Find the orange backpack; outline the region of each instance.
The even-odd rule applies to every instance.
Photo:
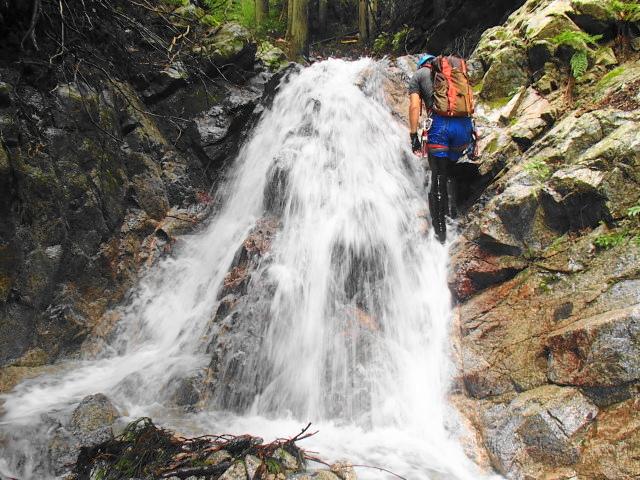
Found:
[[[474,105],[473,92],[467,74],[467,65],[465,60],[459,57],[451,55],[452,56],[439,56],[432,62],[433,96],[433,112],[439,115],[455,117],[470,117],[474,112]]]

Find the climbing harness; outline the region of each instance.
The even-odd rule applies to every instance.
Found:
[[[429,149],[428,142],[428,133],[432,126],[433,120],[430,116],[426,116],[428,117],[422,119],[422,123],[421,128],[422,128],[421,135],[421,155],[423,158],[427,158]]]
[[[464,152],[464,155],[466,155],[470,161],[475,162],[479,157],[479,145],[478,147],[479,133],[475,124],[475,120],[472,119],[472,141],[467,147]]]

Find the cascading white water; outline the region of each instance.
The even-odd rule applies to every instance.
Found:
[[[426,210],[424,176],[418,159],[407,150],[407,133],[386,108],[378,79],[381,66],[368,59],[353,62],[330,60],[304,69],[285,85],[241,152],[232,176],[220,196],[223,206],[203,232],[187,237],[178,251],[148,272],[123,310],[119,330],[100,358],[68,365],[63,372],[22,383],[4,399],[3,431],[36,424],[41,413],[68,409],[85,395],[103,391],[132,417],[153,414],[157,421],[186,430],[244,432],[275,436],[292,435],[308,421],[321,431],[302,445],[327,456],[343,457],[353,462],[385,467],[409,479],[477,479],[482,475],[464,455],[449,430],[455,416],[444,400],[452,373],[447,351],[451,301],[446,283],[448,251],[423,231],[424,221],[417,213]],[[244,363],[232,373],[238,380],[256,382],[245,396],[231,400],[218,398],[214,405],[234,410],[245,408],[240,415],[211,410],[189,415],[163,409],[168,383],[191,375],[208,364],[206,332],[219,302],[219,289],[239,247],[265,210],[264,195],[276,169],[283,174],[277,234],[255,277],[268,278],[269,304],[258,350],[243,352]],[[22,458],[22,471],[16,471],[16,452],[5,451],[7,458],[0,471],[24,478],[36,478]],[[375,470],[361,470],[359,478],[390,478]],[[248,289],[261,289],[259,282],[251,282]]]

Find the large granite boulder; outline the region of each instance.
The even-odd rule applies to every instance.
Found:
[[[549,379],[556,384],[590,387],[611,387],[620,386],[640,379],[640,304],[626,308],[579,320],[561,329],[550,333],[547,340],[549,351]]]
[[[103,394],[96,394],[85,397],[73,411],[69,420],[65,425],[58,425],[48,444],[48,458],[54,473],[60,475],[68,472],[70,467],[76,463],[81,452],[81,448],[91,448],[113,438],[112,426],[120,416],[118,411],[108,397]]]
[[[549,385],[530,390],[517,396],[507,404],[492,405],[483,412],[485,429],[483,433],[486,445],[496,468],[511,479],[540,478],[538,475],[547,467],[557,467],[574,465],[579,460],[582,447],[581,443],[589,428],[598,414],[598,408],[576,389]]]
[[[205,38],[201,45],[194,47],[196,52],[209,58],[215,63],[221,66],[232,62],[243,68],[249,69],[254,62],[257,46],[253,43],[251,34],[246,28],[239,24],[234,22],[229,22],[224,24],[217,30],[213,36]]]

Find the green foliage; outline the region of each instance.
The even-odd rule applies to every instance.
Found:
[[[412,29],[405,25],[402,28],[393,34],[386,32],[382,32],[374,39],[372,48],[374,52],[379,55],[389,52],[401,53],[405,51],[406,41]]]
[[[631,23],[640,22],[640,3],[634,0],[630,1],[616,0],[609,0],[606,4],[606,8],[612,13],[621,21]]]
[[[596,46],[598,41],[602,38],[602,35],[591,35],[585,32],[581,31],[566,30],[551,39],[552,42],[560,46],[565,45],[570,47],[575,50],[570,60],[570,67],[572,76],[577,79],[583,76],[586,72],[588,68],[588,59],[587,52],[590,48],[589,45]]]
[[[238,7],[236,10],[236,20],[243,25],[248,27],[254,25],[255,25],[255,4],[254,0],[240,0]]]
[[[538,287],[543,293],[548,293],[552,290],[553,286],[558,283],[561,279],[558,274],[544,274],[539,282]]]
[[[271,2],[269,16],[262,24],[258,26],[258,33],[267,34],[284,34],[286,27],[286,17],[280,14],[281,10],[281,5],[273,2]]]
[[[640,204],[634,206],[629,208],[627,211],[627,215],[631,217],[639,217],[640,215]]]
[[[189,5],[189,0],[162,0],[162,2],[168,5],[175,7],[181,7]]]
[[[282,471],[282,469],[279,463],[275,459],[271,458],[267,458],[265,461],[268,473],[276,475]]]
[[[217,27],[226,22],[231,21],[236,22],[256,33],[261,35],[272,34],[279,34],[283,33],[286,27],[286,19],[280,15],[282,6],[279,2],[271,0],[269,15],[261,25],[256,25],[255,13],[255,0],[201,0],[204,6],[207,14],[200,19],[201,22],[212,27]]]
[[[205,14],[200,20],[202,23],[212,27],[216,27],[220,25],[221,24],[219,19],[215,16],[211,14]]]
[[[578,79],[583,76],[586,72],[588,68],[588,59],[586,51],[578,51],[574,53],[570,61],[571,72],[574,78]]]
[[[392,37],[389,33],[383,32],[378,35],[375,39],[373,43],[373,52],[379,55],[384,53],[390,49],[392,44]]]
[[[406,25],[404,25],[401,29],[394,34],[392,39],[391,44],[393,51],[398,52],[404,51],[407,38],[411,31],[411,28]]]
[[[226,2],[225,1],[215,0],[202,0],[201,2],[204,7],[205,8],[210,11],[216,11],[224,8]]]
[[[551,176],[552,172],[551,167],[542,160],[533,160],[524,165],[524,170],[533,176],[537,181],[543,182]]]
[[[603,35],[591,35],[582,31],[566,30],[551,39],[551,42],[559,46],[564,45],[568,46],[576,50],[585,51],[590,47],[588,45],[597,46],[598,41],[602,39]]]
[[[102,468],[93,473],[91,478],[94,480],[104,480],[106,477],[106,473],[105,469]]]
[[[603,234],[596,237],[593,243],[596,247],[603,249],[609,249],[619,245],[623,243],[627,237],[627,233],[625,230],[620,232],[611,233],[607,234]]]

